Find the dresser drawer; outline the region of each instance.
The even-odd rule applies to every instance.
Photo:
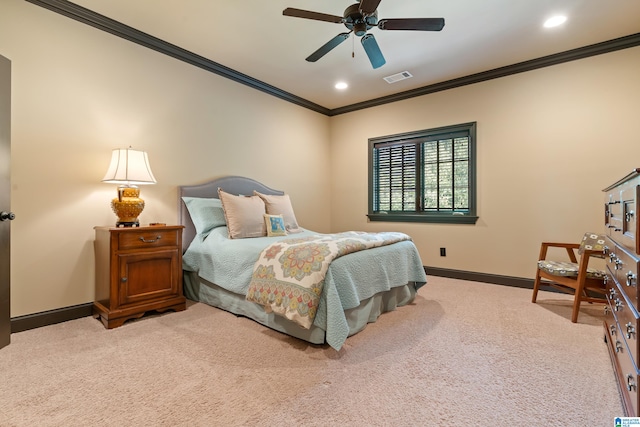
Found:
[[[118,250],[153,248],[170,246],[177,247],[179,242],[179,234],[178,230],[155,229],[152,227],[145,227],[138,230],[118,234]]]
[[[638,217],[638,202],[640,199],[640,181],[638,175],[633,175],[633,178],[623,181],[617,185],[606,189],[605,202],[605,228],[608,236],[634,253],[640,254],[640,239],[638,235],[639,225],[640,220]]]
[[[636,416],[638,413],[638,374],[636,366],[627,353],[628,349],[620,339],[619,326],[610,312],[605,318],[604,324],[606,331],[609,349],[615,373],[616,374],[625,412],[627,416]]]
[[[622,231],[622,206],[620,200],[620,191],[611,191],[606,194],[605,211],[605,229],[608,236],[615,237],[616,230],[620,232]]]
[[[624,297],[624,293],[620,288],[620,284],[612,283],[610,279],[607,283],[607,298],[609,305],[609,309],[613,315],[617,325],[610,326],[610,335],[615,336],[614,343],[614,349],[620,353],[625,353],[633,360],[635,365],[638,366],[638,342],[637,333],[639,324],[637,311],[629,306],[629,301]]]
[[[640,262],[637,256],[628,252],[627,250],[616,244],[608,238],[606,244],[609,249],[607,267],[607,269],[619,284],[621,289],[628,297],[630,301],[638,311],[638,274]]]
[[[638,219],[637,215],[638,209],[638,196],[639,186],[635,185],[624,189],[620,193],[622,213],[621,214],[621,230],[615,233],[619,233],[619,238],[615,239],[634,253],[640,253],[639,241],[637,234],[638,227],[637,226]]]

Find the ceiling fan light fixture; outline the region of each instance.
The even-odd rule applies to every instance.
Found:
[[[294,17],[339,24],[343,24],[349,31],[338,34],[305,59],[309,62],[316,62],[325,55],[347,39],[351,33],[361,38],[361,43],[373,68],[376,69],[384,65],[386,61],[373,34],[367,32],[376,27],[381,30],[437,31],[441,31],[445,25],[444,18],[399,18],[378,20],[378,14],[377,9],[382,0],[361,0],[347,7],[341,16],[322,13],[293,8],[286,8],[283,12],[284,16]]]
[[[566,16],[562,15],[557,15],[551,17],[544,22],[544,27],[547,28],[557,27],[557,26],[561,25],[566,22],[567,18]]]

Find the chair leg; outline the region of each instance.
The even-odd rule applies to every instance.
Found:
[[[539,270],[537,270],[535,279],[534,284],[532,298],[532,303],[536,303],[537,297],[538,292],[541,281],[541,276],[540,278]]]
[[[577,319],[579,314],[580,306],[582,299],[587,297],[587,293],[585,288],[584,281],[585,279],[582,280],[578,279],[578,285],[574,295],[574,301],[571,320],[573,323],[577,323]]]
[[[579,312],[582,297],[581,292],[576,291],[575,294],[573,307],[571,321],[573,323],[577,323],[577,320]]]

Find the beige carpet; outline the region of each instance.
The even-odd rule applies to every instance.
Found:
[[[348,341],[339,353],[327,346],[314,346],[266,329],[259,324],[198,303],[191,304],[186,311],[142,318],[110,331],[90,317],[12,335],[12,344],[0,351],[0,426],[232,426],[236,425],[479,426],[610,426],[622,410],[600,320],[601,306],[584,307],[577,325],[569,321],[571,300],[563,295],[541,292],[538,304],[530,304],[531,290],[433,277],[421,290],[414,304],[385,315]]]

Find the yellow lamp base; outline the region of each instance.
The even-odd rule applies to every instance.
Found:
[[[139,196],[140,194],[140,189],[136,187],[118,187],[118,197],[114,198],[111,203],[112,209],[119,219],[116,223],[116,227],[140,227],[138,217],[144,209],[145,203]]]

